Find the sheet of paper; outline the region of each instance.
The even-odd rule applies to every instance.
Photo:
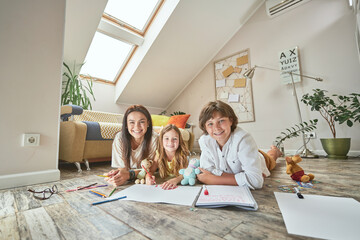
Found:
[[[239,73],[241,73],[242,69],[243,68],[235,67],[234,70],[234,72]]]
[[[234,70],[233,66],[229,66],[226,70],[223,71],[223,76],[226,77],[230,76],[234,71]]]
[[[228,97],[228,95],[229,93],[225,91],[222,91],[220,94],[220,98],[225,99],[229,98]]]
[[[243,65],[247,63],[248,63],[248,55],[244,55],[244,56],[237,58],[237,64],[238,66]]]
[[[221,80],[216,80],[216,87],[225,87],[226,83],[226,80],[224,79],[219,79]]]
[[[234,82],[234,87],[237,88],[244,88],[246,85],[246,79],[244,78],[240,78],[242,79],[235,79]]]
[[[313,195],[307,195],[303,194],[304,199],[299,199],[296,194],[278,192],[274,192],[277,201],[285,223],[288,233],[291,234],[327,239],[359,239],[360,233],[359,216],[360,218],[360,203],[352,198],[347,198]]]
[[[224,64],[222,63],[216,63],[215,66],[216,70],[218,70],[222,69]]]
[[[164,203],[175,204],[179,205],[192,206],[195,199],[201,188],[196,186],[179,186],[175,189],[171,190],[164,190],[158,185],[148,185],[136,184],[129,187],[111,196],[111,198],[115,198],[123,196],[128,196],[122,200],[130,200],[142,202],[155,203]]]
[[[229,94],[228,100],[229,104],[231,102],[239,102],[239,94]]]

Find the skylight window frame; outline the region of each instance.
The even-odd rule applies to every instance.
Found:
[[[150,15],[142,30],[140,30],[104,12],[100,21],[109,22],[119,27],[120,30],[123,29],[123,31],[127,30],[143,37],[145,36],[147,31],[161,8],[165,0],[159,0],[157,4],[155,5],[154,9]],[[114,85],[116,84],[132,57],[139,46],[138,44],[116,38],[117,40],[129,43],[133,45],[133,46],[128,55],[124,60],[117,73],[113,81],[91,76],[94,82],[99,82]],[[97,31],[106,35],[113,38],[112,34],[109,34],[102,30],[98,28]],[[82,78],[89,78],[89,76],[81,75]]]

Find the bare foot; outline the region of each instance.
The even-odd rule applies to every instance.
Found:
[[[272,151],[276,157],[277,158],[282,156],[282,152],[274,145],[272,145],[271,148],[270,152],[271,151]]]

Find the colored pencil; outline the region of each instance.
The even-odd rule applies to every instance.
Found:
[[[104,187],[105,187],[109,185],[98,185],[96,186],[92,186],[80,189],[80,190],[93,189],[93,188]],[[78,191],[79,189],[80,188],[75,188],[77,189],[70,189],[65,191],[65,192],[69,192]]]
[[[109,202],[119,200],[127,197],[128,196],[124,196],[122,197],[111,199],[109,199],[104,201],[96,202],[92,203],[92,205],[96,205]]]
[[[116,188],[116,186],[111,192],[108,197],[109,197],[115,192]]]
[[[141,165],[142,167],[151,178],[152,176],[143,165]]]
[[[78,190],[84,189],[95,185],[98,183],[94,183],[87,186],[81,187],[78,188]]]
[[[101,193],[91,190],[89,192],[102,197],[106,198],[107,196]]]

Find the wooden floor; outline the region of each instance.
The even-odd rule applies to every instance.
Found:
[[[99,201],[98,197],[89,193],[88,190],[73,192],[64,192],[64,190],[95,183],[103,183],[102,178],[95,176],[110,170],[110,163],[91,163],[92,170],[81,173],[77,173],[75,165],[69,164],[60,164],[61,180],[57,182],[10,189],[0,191],[0,239],[123,239],[284,239],[309,239],[302,237],[288,234],[275,198],[273,192],[279,190],[279,185],[290,185],[294,183],[285,172],[285,161],[281,158],[271,177],[266,179],[263,189],[254,191],[252,193],[259,206],[258,211],[245,211],[232,208],[206,209],[198,209],[191,211],[185,206],[162,204],[154,204],[126,201],[117,201],[92,207],[91,202]],[[360,201],[360,158],[352,158],[346,160],[306,159],[300,164],[306,172],[315,174],[315,180],[320,182],[314,184],[314,188],[304,190],[304,194],[313,194],[333,196],[349,197]],[[31,193],[26,190],[31,187],[39,191],[54,184],[58,186],[60,193],[44,201],[34,199]],[[110,192],[112,187],[97,189],[106,194]]]

